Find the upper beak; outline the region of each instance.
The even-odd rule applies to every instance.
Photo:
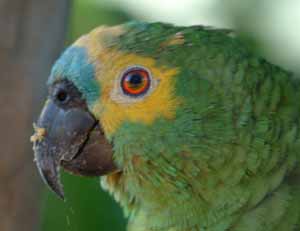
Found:
[[[77,107],[65,109],[59,107],[50,99],[43,109],[39,119],[35,128],[35,133],[31,138],[35,155],[35,160],[41,176],[44,181],[59,197],[64,198],[63,188],[60,182],[59,173],[59,167],[62,166],[67,170],[76,174],[92,176],[103,175],[117,169],[113,161],[112,147],[105,138],[97,120],[92,116],[90,112],[85,109]]]

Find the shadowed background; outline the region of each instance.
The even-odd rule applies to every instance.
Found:
[[[33,161],[33,155],[29,138],[32,132],[32,123],[37,117],[47,93],[45,83],[52,65],[64,48],[81,35],[100,25],[114,25],[130,20],[161,21],[183,25],[201,24],[236,29],[244,39],[245,43],[252,47],[257,53],[265,57],[270,61],[294,72],[299,72],[300,48],[300,17],[298,13],[300,9],[300,2],[296,0],[192,0],[181,1],[173,0],[66,0],[0,0],[0,68],[1,72],[0,79],[0,126],[1,130],[0,137],[1,150],[0,159],[0,231],[32,231],[36,230],[47,231],[59,230],[68,231],[120,231],[125,230],[126,222],[120,208],[107,193],[103,192],[99,186],[99,178],[82,178],[63,173],[63,180],[66,193],[66,202],[62,202],[45,187],[39,177]]]

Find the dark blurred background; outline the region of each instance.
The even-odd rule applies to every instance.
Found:
[[[97,178],[91,179],[76,177],[63,173],[63,178],[66,194],[66,202],[60,201],[42,184],[33,161],[33,155],[29,138],[32,132],[32,122],[36,120],[47,92],[45,85],[46,80],[52,65],[64,48],[81,35],[100,25],[113,25],[132,20],[155,21],[162,21],[182,25],[204,24],[219,27],[234,28],[254,51],[286,69],[296,72],[300,71],[300,12],[300,2],[296,0],[189,0],[182,1],[176,0],[70,0],[0,0],[0,109],[0,142],[1,146],[0,159],[0,231],[51,231],[55,230],[72,231],[93,231],[100,230],[104,231],[125,230],[126,222],[119,207],[108,194],[102,191]]]

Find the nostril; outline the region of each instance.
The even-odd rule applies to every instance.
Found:
[[[56,98],[58,101],[63,103],[67,101],[69,97],[68,98],[68,94],[65,90],[61,90],[57,92],[56,97]]]

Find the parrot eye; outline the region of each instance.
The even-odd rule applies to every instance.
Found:
[[[145,94],[149,89],[151,81],[149,72],[143,68],[141,67],[133,67],[135,68],[131,68],[125,72],[122,76],[121,81],[121,87],[124,94],[131,96],[139,96]]]

